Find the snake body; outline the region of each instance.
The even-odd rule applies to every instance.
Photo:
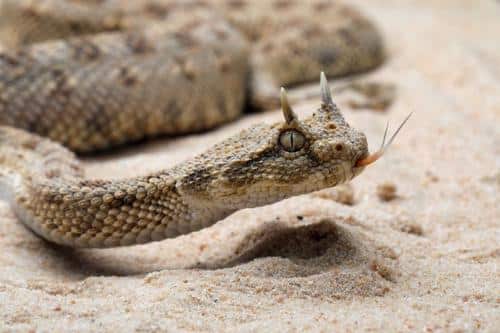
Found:
[[[209,129],[238,117],[246,104],[264,108],[275,106],[279,100],[279,86],[310,82],[321,70],[330,76],[340,76],[367,71],[379,65],[384,59],[382,40],[372,23],[351,7],[332,1],[250,1],[238,0],[180,1],[54,0],[30,1],[2,0],[0,4],[0,40],[7,46],[0,54],[0,173],[1,192],[26,226],[49,241],[76,247],[109,247],[154,241],[194,231],[212,224],[239,209],[258,206],[346,182],[362,171],[355,162],[367,155],[367,143],[363,134],[349,127],[323,86],[323,104],[312,117],[300,121],[289,105],[285,92],[280,95],[285,122],[269,125],[255,125],[209,149],[204,153],[173,168],[138,178],[112,181],[87,180],[73,152],[84,153],[105,149],[156,135],[173,135]]]

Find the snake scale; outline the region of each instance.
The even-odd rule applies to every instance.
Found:
[[[350,180],[381,155],[385,147],[369,156],[365,135],[350,127],[332,100],[325,76],[321,76],[322,104],[310,118],[300,120],[291,108],[285,90],[278,87],[312,81],[322,71],[333,78],[376,68],[384,59],[384,49],[380,35],[372,23],[352,7],[329,0],[293,1],[276,0],[266,1],[225,0],[198,1],[134,0],[0,0],[0,40],[6,47],[0,54],[0,193],[10,202],[17,216],[28,228],[49,241],[73,247],[114,247],[156,241],[194,231],[212,224],[239,209],[264,205],[292,196],[334,186]],[[210,148],[205,152],[170,169],[132,179],[114,180],[87,180],[73,152],[84,153],[105,149],[157,135],[175,135],[209,129],[237,118],[246,105],[269,109],[279,103],[283,111],[284,121],[272,125],[260,124],[250,127]]]

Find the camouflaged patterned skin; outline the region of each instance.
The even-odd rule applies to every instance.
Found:
[[[279,86],[296,84],[316,79],[321,70],[333,77],[366,71],[379,65],[384,59],[382,40],[374,26],[354,9],[331,1],[193,1],[181,4],[171,1],[125,1],[83,0],[22,1],[4,0],[1,4],[0,40],[7,46],[0,55],[0,134],[0,193],[10,201],[18,217],[33,231],[50,241],[74,247],[111,247],[154,241],[187,233],[210,225],[239,209],[267,204],[292,196],[334,186],[350,180],[363,169],[355,167],[356,161],[368,153],[364,135],[349,127],[334,104],[323,103],[311,118],[297,119],[272,125],[256,125],[222,142],[204,153],[169,170],[133,179],[113,181],[86,180],[75,156],[63,146],[79,153],[100,150],[157,135],[175,135],[209,129],[239,117],[246,100],[261,107],[274,106],[279,99]],[[286,131],[296,131],[304,140],[300,150],[291,152],[284,148],[279,138]],[[49,23],[56,28],[54,33],[44,27]]]
[[[266,108],[278,106],[279,87],[315,80],[321,70],[331,77],[358,73],[377,67],[384,59],[382,39],[372,23],[351,8],[333,1],[240,1],[185,1],[61,0],[3,0],[0,4],[0,40],[9,48],[0,53],[0,124],[18,127],[51,138],[80,153],[105,149],[152,136],[180,134],[208,129],[234,119],[241,113],[246,99],[256,106]],[[80,33],[84,37],[70,37]]]
[[[49,140],[12,127],[0,127],[0,185],[0,194],[10,202],[19,218],[35,232],[50,241],[74,247],[105,247],[129,245],[160,240],[198,230],[212,224],[239,209],[264,205],[297,195],[335,186],[350,180],[363,170],[355,166],[357,160],[368,154],[366,136],[348,126],[335,106],[323,104],[311,117],[290,123],[284,122],[271,125],[261,124],[249,128],[209,149],[204,153],[171,169],[132,179],[111,181],[86,180],[75,156],[65,148]],[[284,131],[296,131],[305,137],[303,148],[291,153],[282,147],[279,139]]]

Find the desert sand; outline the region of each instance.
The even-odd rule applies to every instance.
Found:
[[[6,203],[0,202],[0,331],[79,332],[184,331],[369,332],[500,332],[500,2],[491,0],[405,1],[354,1],[378,23],[385,35],[390,58],[380,69],[363,78],[367,80],[396,85],[396,99],[388,111],[354,110],[339,97],[340,104],[349,122],[366,133],[373,150],[380,144],[386,120],[391,120],[393,127],[410,112],[415,113],[386,157],[369,168],[348,186],[293,198],[270,206],[240,211],[208,229],[175,239],[133,247],[104,250],[69,250],[51,245],[36,237],[18,222]],[[281,113],[276,111],[249,115],[236,122],[211,132],[175,139],[159,140],[104,156],[84,160],[89,177],[111,178],[137,175],[170,166],[203,150],[209,145],[255,122],[281,120]],[[294,105],[298,115],[310,114],[319,104],[315,98]],[[227,260],[234,253],[238,253],[238,259]]]

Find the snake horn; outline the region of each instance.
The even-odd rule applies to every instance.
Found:
[[[286,88],[281,87],[281,92],[280,96],[281,102],[281,106],[284,117],[287,124],[289,124],[299,119],[291,107],[288,100],[287,93],[285,89]]]
[[[321,72],[320,77],[320,86],[322,103],[325,105],[334,105],[334,104],[331,93],[326,76],[324,72]]]
[[[331,92],[325,73],[321,71],[320,78],[320,87],[322,104],[321,109],[334,114],[337,121],[343,122],[344,120],[343,116],[336,104],[334,102],[332,97]]]

